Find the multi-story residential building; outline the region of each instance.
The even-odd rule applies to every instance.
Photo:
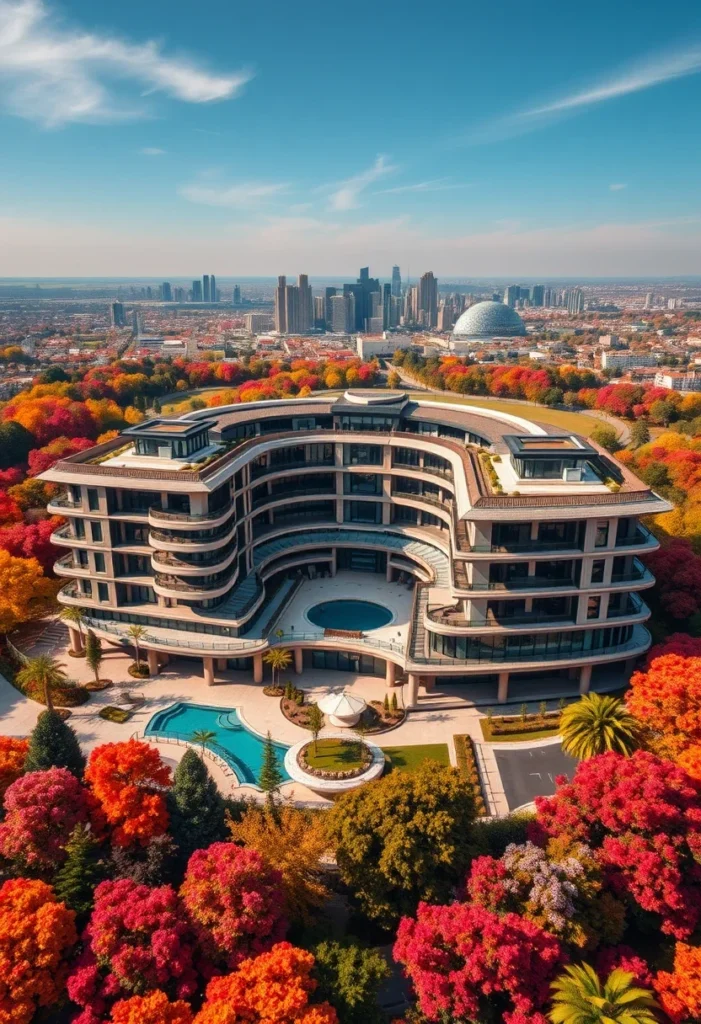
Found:
[[[507,414],[456,404],[409,400],[402,392],[350,391],[343,396],[252,403],[193,412],[180,419],[151,419],[129,428],[116,438],[58,462],[41,477],[64,488],[48,508],[66,519],[51,539],[69,550],[56,564],[56,573],[70,578],[58,600],[84,609],[88,626],[107,641],[127,646],[130,623],[147,628],[142,642],[153,674],[168,657],[196,661],[208,684],[226,670],[245,670],[261,681],[264,651],[277,644],[293,650],[295,668],[342,669],[382,677],[389,685],[404,677],[406,705],[414,707],[424,692],[459,680],[493,701],[517,700],[529,681],[550,692],[586,692],[591,685],[623,681],[651,641],[644,624],[650,613],[639,594],[655,582],[639,557],[659,546],[638,517],[667,511],[671,506],[595,444]],[[285,612],[308,588],[309,606],[318,598],[319,577],[333,577],[337,597],[358,571],[396,582],[400,592],[411,585],[411,608],[388,630],[349,631],[290,626]],[[81,636],[72,628],[72,643],[79,647]]]
[[[637,353],[632,352],[614,353],[608,350],[604,350],[601,354],[601,365],[603,369],[628,369],[636,367],[654,367],[658,365],[660,360],[657,356],[651,354]]]
[[[701,374],[694,371],[690,372],[680,372],[669,371],[657,373],[654,380],[655,386],[681,392],[697,392],[701,391]]]

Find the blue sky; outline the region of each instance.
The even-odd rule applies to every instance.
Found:
[[[367,262],[383,276],[395,261],[415,274],[429,268],[444,276],[672,275],[701,273],[701,5],[691,0],[613,0],[573,3],[505,0],[495,8],[457,0],[433,5],[359,0],[353,5],[208,0],[205,5],[179,0],[0,0],[0,275],[11,276],[246,274],[346,274]]]

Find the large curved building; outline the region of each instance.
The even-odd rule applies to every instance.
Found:
[[[501,302],[495,301],[482,301],[471,306],[458,318],[453,330],[453,337],[460,339],[481,339],[495,337],[517,337],[526,335],[526,327],[518,313],[511,307]]]
[[[344,396],[250,403],[195,412],[179,419],[151,419],[124,431],[121,436],[58,462],[42,478],[64,486],[48,509],[68,520],[51,538],[69,550],[56,564],[56,573],[71,578],[58,597],[63,604],[84,607],[89,627],[112,643],[129,645],[128,626],[140,623],[152,673],[168,658],[197,660],[207,683],[226,671],[243,670],[262,680],[264,651],[277,644],[294,650],[296,671],[308,666],[378,675],[389,684],[404,676],[407,705],[415,706],[422,693],[454,681],[474,684],[474,693],[495,701],[519,699],[522,682],[540,681],[550,692],[588,690],[592,678],[623,681],[651,640],[644,624],[650,612],[638,593],[655,582],[638,557],[658,547],[637,517],[666,511],[669,505],[600,448],[575,435],[563,435],[517,417],[458,404],[409,399],[402,392],[348,391]],[[327,628],[313,612],[321,597],[340,598],[371,596],[392,615],[375,628]],[[82,643],[74,628],[71,642]]]

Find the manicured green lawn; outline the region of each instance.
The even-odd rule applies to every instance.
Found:
[[[307,749],[307,763],[314,768],[331,771],[353,770],[361,767],[363,763],[359,755],[359,745],[352,741],[347,741],[331,738],[317,740],[315,753],[313,741]]]
[[[518,416],[526,420],[554,425],[570,432],[575,432],[585,436],[590,436],[594,428],[601,425],[602,421],[585,413],[562,411],[541,406],[521,404],[513,401],[490,398],[457,395],[451,393],[439,394],[416,392],[411,394],[412,398],[441,402],[462,404],[491,409]]]
[[[548,728],[536,729],[515,734],[504,734],[492,735],[492,733],[489,722],[485,717],[479,720],[481,729],[485,741],[501,743],[504,742],[512,743],[553,737],[558,734],[558,726],[556,725]]]
[[[413,745],[384,747],[383,751],[390,760],[391,764],[391,770],[410,771],[416,768],[425,760],[437,761],[441,765],[450,765],[448,744],[435,744]]]

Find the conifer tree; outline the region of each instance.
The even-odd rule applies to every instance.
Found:
[[[54,878],[54,890],[58,899],[77,914],[78,919],[87,918],[92,909],[94,888],[104,878],[104,868],[99,856],[99,842],[85,825],[76,825],[65,848],[68,857]]]
[[[274,795],[283,781],[283,775],[279,764],[278,755],[272,740],[270,732],[268,732],[265,742],[263,753],[263,759],[260,773],[258,783],[261,789],[266,793],[268,802],[272,804]]]
[[[77,778],[82,778],[86,763],[75,733],[71,726],[63,720],[55,710],[45,710],[39,716],[36,724],[30,735],[29,747],[25,767],[26,771],[41,771],[54,767],[62,767],[67,769]]]
[[[204,763],[194,750],[188,749],[175,770],[173,786],[168,795],[170,819],[170,831],[179,848],[181,859],[187,861],[196,849],[205,848],[217,841],[222,841],[226,838],[225,817],[225,805],[214,781],[210,776]]]
[[[99,670],[102,660],[103,654],[101,640],[96,636],[92,630],[88,630],[85,643],[85,650],[87,663],[93,671],[95,675],[95,680],[98,685],[100,684],[99,674]]]

